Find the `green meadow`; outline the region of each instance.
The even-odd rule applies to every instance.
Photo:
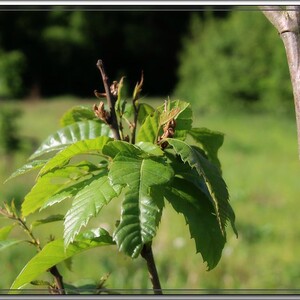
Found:
[[[216,268],[208,272],[200,254],[196,254],[193,240],[190,239],[189,232],[183,217],[175,212],[167,205],[156,237],[153,243],[153,249],[162,286],[165,290],[188,289],[191,293],[204,292],[221,293],[225,289],[267,290],[272,289],[271,293],[284,289],[290,290],[300,288],[300,216],[300,164],[298,149],[295,117],[270,114],[237,111],[212,114],[202,114],[196,110],[194,126],[207,128],[225,133],[225,139],[219,155],[222,164],[223,176],[228,186],[231,203],[236,214],[236,224],[239,234],[237,239],[229,225],[227,232],[227,240],[220,263]],[[22,150],[11,156],[3,156],[0,161],[0,201],[9,201],[14,198],[17,204],[21,204],[22,199],[32,186],[37,173],[32,173],[2,184],[9,174],[22,165],[43,139],[59,128],[59,119],[68,108],[78,104],[91,107],[97,100],[81,100],[63,97],[45,101],[0,103],[0,109],[5,106],[23,111],[17,122],[20,134],[24,141]],[[75,257],[71,263],[58,265],[66,283],[75,284],[90,283],[98,280],[103,276],[108,276],[105,287],[113,289],[136,289],[147,289],[151,288],[144,260],[140,258],[133,260],[120,253],[113,247],[102,247],[83,253]],[[0,257],[1,272],[0,289],[8,289],[28,260],[35,254],[35,248],[29,244],[23,243],[2,251]],[[50,225],[41,225],[34,230],[34,234],[39,237],[43,246],[50,239],[50,235],[60,237],[62,233],[62,222],[57,222]],[[120,204],[116,201],[105,208],[103,218],[95,217],[89,226],[102,226],[109,229],[110,220],[114,220]],[[66,202],[43,212],[44,217],[49,213],[60,214],[71,204]],[[14,229],[11,236],[27,238],[20,229]],[[0,225],[11,222],[0,217]],[[144,99],[155,106],[158,100]],[[38,216],[28,216],[28,224]],[[46,274],[38,279],[46,279],[50,276]]]

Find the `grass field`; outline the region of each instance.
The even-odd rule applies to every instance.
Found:
[[[154,252],[161,281],[162,287],[166,289],[205,289],[205,292],[216,292],[220,289],[245,289],[249,290],[270,289],[275,293],[282,289],[300,289],[300,218],[298,217],[300,209],[300,162],[298,158],[296,127],[294,115],[290,118],[267,114],[250,114],[233,112],[224,114],[206,115],[197,114],[194,126],[205,127],[225,133],[225,141],[220,153],[224,177],[229,189],[231,202],[236,214],[236,224],[240,235],[237,240],[229,226],[228,231],[228,241],[224,249],[222,258],[219,264],[214,270],[207,272],[200,254],[196,254],[193,241],[189,236],[188,229],[183,218],[167,206],[157,236],[154,241]],[[101,276],[110,273],[107,283],[107,288],[130,289],[151,288],[144,262],[141,258],[133,260],[119,253],[112,246],[86,252],[74,258],[71,272],[63,264],[59,266],[66,283],[80,281],[98,280]],[[24,113],[18,122],[21,135],[38,143],[59,127],[59,119],[66,109],[79,103],[78,100],[68,100],[64,98],[32,103],[13,103],[8,106],[20,108]],[[9,288],[14,279],[35,251],[31,245],[22,245],[1,252],[0,261],[3,270],[0,283],[0,289]],[[13,198],[20,200],[30,188],[34,181],[35,173],[0,186],[1,201]],[[25,150],[15,155],[13,160],[9,165],[5,159],[1,159],[0,179],[2,183],[10,172],[22,165],[33,150],[27,145]],[[35,236],[45,236],[41,239],[44,244],[52,233],[58,237],[62,231],[61,223],[55,223],[50,226],[44,225],[36,229]],[[110,218],[119,206],[112,206],[106,208],[106,218]],[[107,220],[96,218],[91,225],[103,224]],[[96,101],[82,100],[80,104],[90,106]],[[64,209],[63,206],[54,207],[53,211]],[[18,236],[22,234],[15,229],[14,234]]]

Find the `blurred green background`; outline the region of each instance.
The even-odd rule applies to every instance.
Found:
[[[196,253],[183,218],[167,206],[154,245],[154,253],[163,288],[196,291],[221,292],[227,289],[270,290],[275,293],[283,289],[292,290],[299,288],[300,270],[300,249],[299,186],[300,170],[293,98],[284,48],[277,32],[259,10],[233,7],[222,8],[204,7],[199,10],[168,11],[160,10],[115,11],[111,10],[53,7],[46,10],[37,7],[31,10],[0,11],[0,182],[4,181],[14,170],[24,164],[29,156],[48,135],[59,128],[59,119],[66,110],[78,104],[90,107],[99,100],[92,97],[94,89],[102,90],[100,75],[95,65],[98,58],[103,59],[110,78],[118,80],[124,74],[130,91],[139,79],[141,70],[145,72],[144,101],[156,106],[169,96],[191,102],[194,113],[194,126],[225,132],[225,141],[220,153],[224,178],[229,188],[231,203],[235,211],[239,239],[228,227],[228,239],[220,264],[208,273],[200,255]],[[74,258],[71,272],[62,264],[58,266],[67,283],[97,281],[101,276],[110,273],[106,287],[117,289],[144,289],[151,288],[143,259],[131,260],[111,247],[91,250]],[[26,263],[35,253],[34,247],[25,244],[1,251],[0,262],[3,270],[0,285],[0,289],[7,289]],[[36,173],[0,185],[0,200],[20,203],[33,184]],[[62,232],[62,223],[38,226],[34,232],[44,244],[52,233],[58,238]],[[90,226],[105,225],[119,210],[118,202],[107,207],[103,218],[94,218]],[[60,213],[68,208],[69,202],[42,213]],[[23,237],[22,231],[14,230],[12,236]],[[0,225],[8,224],[6,220],[0,217]],[[28,221],[34,220],[38,216],[29,216]]]

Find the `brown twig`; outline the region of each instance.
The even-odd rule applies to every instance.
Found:
[[[107,74],[106,74],[102,60],[98,60],[96,65],[100,71],[102,78],[106,97],[108,106],[110,110],[110,117],[108,121],[110,127],[111,127],[114,137],[116,140],[120,140],[121,138],[120,136],[118,123],[115,110],[115,104],[116,100],[114,96],[112,95]]]
[[[147,264],[148,271],[153,288],[154,294],[163,294],[162,291],[160,282],[154,259],[153,255],[152,248],[151,244],[145,244],[141,252],[141,256],[146,260]]]

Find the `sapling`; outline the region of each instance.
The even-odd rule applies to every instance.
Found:
[[[226,239],[226,223],[230,223],[236,235],[234,212],[229,202],[229,196],[226,184],[222,177],[221,166],[218,156],[218,150],[222,146],[224,137],[222,133],[192,126],[192,110],[189,103],[181,100],[167,100],[155,109],[140,99],[144,78],[144,74],[134,88],[132,99],[128,100],[123,95],[124,77],[118,81],[110,82],[101,60],[96,64],[101,74],[105,92],[94,91],[100,102],[91,108],[79,106],[72,108],[64,114],[61,120],[62,128],[48,137],[30,157],[29,162],[12,174],[10,179],[36,169],[39,171],[35,184],[25,197],[19,213],[7,203],[1,210],[2,215],[14,220],[29,234],[30,242],[37,247],[38,252],[25,266],[12,284],[11,289],[21,289],[30,283],[39,284],[38,277],[48,270],[54,277],[54,283],[42,282],[48,286],[52,292],[63,294],[70,291],[64,287],[63,278],[58,269],[56,264],[71,258],[75,255],[95,247],[114,246],[131,258],[144,257],[155,294],[161,294],[162,290],[152,250],[152,243],[161,220],[165,202],[169,202],[176,212],[182,214],[189,228],[191,238],[195,241],[196,252],[200,252],[209,271],[219,263]],[[34,226],[59,220],[63,221],[63,237],[59,239],[52,239],[42,247],[33,233]],[[111,216],[114,229],[109,232],[103,228],[91,228],[87,226],[92,218],[102,218],[102,208],[113,202],[118,202],[120,206],[120,216]],[[52,215],[38,221],[29,228],[25,219],[32,214],[36,214],[71,198],[71,205],[64,214]],[[12,241],[9,237],[10,228],[6,227],[2,240],[3,245],[9,246],[23,241]],[[191,137],[194,143],[187,142],[187,137]],[[107,292],[102,285],[102,291]]]

